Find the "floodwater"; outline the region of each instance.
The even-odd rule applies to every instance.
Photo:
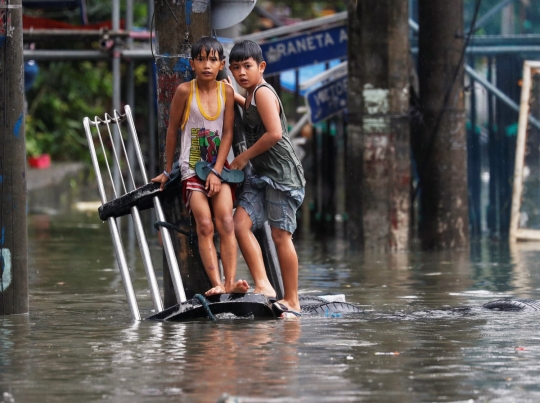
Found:
[[[504,242],[475,244],[471,253],[420,253],[373,255],[351,254],[340,240],[319,242],[308,237],[296,241],[301,263],[300,291],[317,295],[333,293],[345,294],[348,302],[360,305],[366,313],[352,317],[305,317],[300,320],[268,320],[222,319],[215,323],[205,320],[187,323],[132,322],[106,225],[95,213],[73,213],[57,215],[32,215],[28,217],[30,314],[0,317],[0,401],[8,403],[77,402],[216,402],[227,393],[231,402],[539,402],[540,313],[487,311],[481,304],[505,296],[540,299],[540,247],[526,243],[511,251]],[[126,245],[142,317],[151,315],[151,301],[137,249]],[[156,241],[149,235],[157,271],[161,273],[161,253]],[[245,265],[240,261],[239,276],[247,277]]]

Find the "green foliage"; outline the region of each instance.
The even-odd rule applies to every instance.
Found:
[[[81,120],[87,116],[91,118],[112,111],[112,75],[110,63],[90,61],[59,61],[43,62],[39,61],[40,72],[32,89],[27,94],[28,112],[25,120],[27,152],[28,156],[37,156],[44,153],[50,153],[54,161],[69,160],[89,160],[88,146]],[[25,14],[55,19],[77,25],[80,24],[80,9],[62,10],[46,8],[42,10],[27,9]],[[90,24],[111,19],[113,2],[98,0],[86,0],[87,13]],[[134,26],[146,26],[148,20],[146,0],[133,0]],[[75,41],[56,41],[42,45],[49,49],[60,49],[65,50],[88,49],[89,44]],[[143,64],[136,67],[134,73],[136,87],[147,82],[147,66]],[[120,2],[120,17],[124,20],[126,3]],[[95,49],[97,44],[93,42],[90,46]]]
[[[87,13],[90,21],[90,23],[101,21],[110,20],[113,6],[113,1],[93,0],[86,0]],[[133,20],[134,26],[147,26],[147,0],[134,0],[132,5],[133,7]],[[126,9],[126,1],[120,1],[120,18],[124,20]]]
[[[40,73],[33,88],[28,95],[28,111],[26,119],[26,131],[27,153],[34,156],[49,152],[55,161],[66,160],[85,160],[89,159],[88,148],[82,124],[82,119],[87,116],[92,117],[102,115],[104,111],[111,110],[110,106],[112,94],[112,75],[108,63],[102,62],[87,62],[52,62],[45,64],[40,64]]]

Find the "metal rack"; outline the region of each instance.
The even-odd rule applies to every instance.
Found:
[[[118,264],[123,281],[132,317],[136,320],[140,320],[140,315],[128,267],[116,218],[127,214],[131,215],[142,257],[155,310],[159,312],[164,310],[144,230],[139,211],[140,207],[135,200],[144,195],[151,199],[157,221],[164,222],[165,218],[159,197],[159,185],[149,183],[130,107],[126,105],[123,114],[119,114],[115,109],[112,116],[106,113],[103,118],[97,117],[92,120],[86,116],[83,121],[92,161],[95,172],[102,204],[100,211],[100,217],[108,222]],[[163,244],[178,303],[187,301],[169,230],[163,227],[161,231]],[[136,161],[130,160],[126,146],[128,140],[135,148]],[[102,173],[98,156],[104,158],[106,170]],[[105,181],[111,183],[112,191],[106,192]],[[121,126],[122,121],[127,123],[127,129]],[[106,147],[106,142],[110,147]]]

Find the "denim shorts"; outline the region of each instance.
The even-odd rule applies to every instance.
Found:
[[[238,198],[237,205],[245,209],[252,221],[252,230],[260,229],[267,220],[270,226],[287,231],[292,234],[296,229],[297,225],[296,220],[296,213],[303,201],[305,193],[304,188],[287,190],[279,190],[258,177],[247,177],[241,193]]]

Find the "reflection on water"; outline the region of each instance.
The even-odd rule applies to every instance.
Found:
[[[101,223],[96,215],[75,214],[60,216],[29,216],[30,315],[0,317],[0,401],[9,402],[216,402],[224,393],[241,398],[241,402],[356,402],[360,401],[411,402],[494,402],[539,401],[537,364],[540,357],[539,314],[483,311],[482,303],[504,296],[540,299],[539,245],[522,244],[510,251],[503,243],[474,245],[470,254],[441,252],[376,255],[350,254],[341,240],[317,243],[304,237],[297,245],[301,262],[300,283],[302,291],[318,294],[344,293],[348,301],[362,306],[366,312],[360,316],[339,318],[306,318],[290,321],[219,320],[216,324],[204,320],[188,323],[132,322],[115,262],[107,225]],[[125,237],[142,317],[151,315],[151,300],[137,248]],[[157,272],[161,271],[161,252],[155,241],[150,242]],[[246,267],[240,262],[239,277],[248,277]]]

